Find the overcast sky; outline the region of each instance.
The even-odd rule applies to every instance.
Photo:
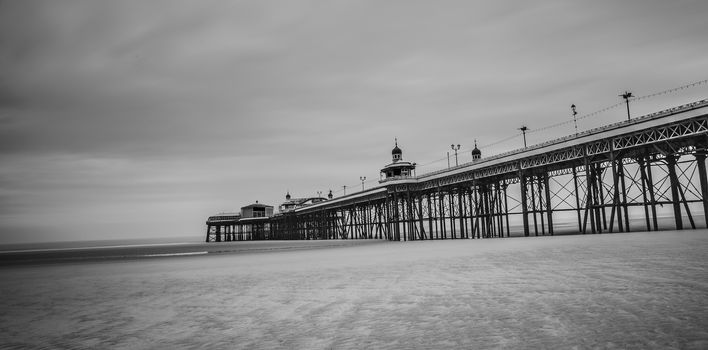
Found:
[[[204,237],[206,216],[217,212],[234,211],[257,200],[277,207],[288,190],[297,198],[331,190],[337,195],[360,188],[359,176],[368,176],[367,186],[375,186],[379,169],[390,161],[390,151],[397,136],[405,159],[422,164],[419,174],[448,165],[444,159],[451,143],[463,145],[460,161],[468,161],[475,138],[483,146],[514,135],[523,123],[532,129],[571,119],[569,105],[575,103],[581,116],[622,101],[617,95],[629,89],[638,97],[708,78],[708,1],[640,0],[622,1],[180,1],[25,0],[0,2],[0,242],[180,236]],[[708,97],[708,88],[704,85],[633,103],[633,113],[641,114]],[[579,122],[581,130],[625,119],[625,109],[617,108]],[[529,135],[530,144],[573,133],[572,123]],[[481,150],[486,156],[522,146],[520,137]]]

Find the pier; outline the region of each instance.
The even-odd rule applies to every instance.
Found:
[[[396,241],[498,238],[511,236],[517,227],[524,236],[554,235],[558,216],[574,222],[573,233],[631,232],[630,221],[642,220],[641,230],[659,230],[658,209],[670,208],[675,230],[705,227],[708,216],[708,178],[706,172],[706,158],[708,147],[708,99],[676,107],[497,155],[482,157],[479,149],[473,150],[472,161],[438,171],[415,175],[415,163],[404,162],[397,140],[392,155],[392,162],[381,170],[382,178],[378,186],[340,197],[325,199],[269,217],[247,218],[238,215],[212,216],[207,222],[206,241],[260,240],[382,239]]]

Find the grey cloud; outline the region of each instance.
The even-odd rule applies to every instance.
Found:
[[[570,102],[589,112],[618,102],[617,92],[626,89],[649,93],[704,78],[708,5],[703,1],[593,1],[494,2],[360,1],[42,1],[0,2],[0,160],[6,170],[0,178],[0,210],[13,213],[15,230],[35,207],[50,215],[61,215],[49,204],[67,203],[66,227],[83,211],[116,213],[133,201],[150,213],[150,219],[131,209],[118,216],[138,230],[157,213],[181,212],[180,225],[200,231],[201,215],[225,206],[235,207],[257,198],[277,205],[285,188],[302,194],[356,183],[359,175],[376,178],[379,167],[387,162],[393,137],[400,137],[407,158],[422,164],[444,157],[451,141],[469,148],[476,137],[482,145],[513,135],[518,124],[527,123],[533,128],[567,119]],[[565,128],[533,135],[536,142],[569,133]],[[684,100],[668,98],[657,104],[637,105],[637,113]],[[596,126],[615,117],[610,114],[582,122],[584,127]],[[514,141],[484,150],[485,154],[511,149]],[[34,175],[25,177],[12,168]],[[60,160],[72,159],[70,167]]]

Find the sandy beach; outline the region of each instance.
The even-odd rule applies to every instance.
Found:
[[[308,349],[557,348],[607,348],[708,349],[708,230],[475,240],[459,240],[412,242],[374,242],[318,248],[239,250],[221,254],[8,266],[0,267],[0,331],[3,349],[38,348],[67,349],[109,348],[114,349],[218,348],[231,349]],[[256,249],[259,242],[247,242]]]

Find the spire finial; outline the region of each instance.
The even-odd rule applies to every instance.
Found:
[[[476,149],[477,147],[477,141],[475,138],[474,143]]]
[[[397,138],[395,138],[395,147],[397,147]]]

